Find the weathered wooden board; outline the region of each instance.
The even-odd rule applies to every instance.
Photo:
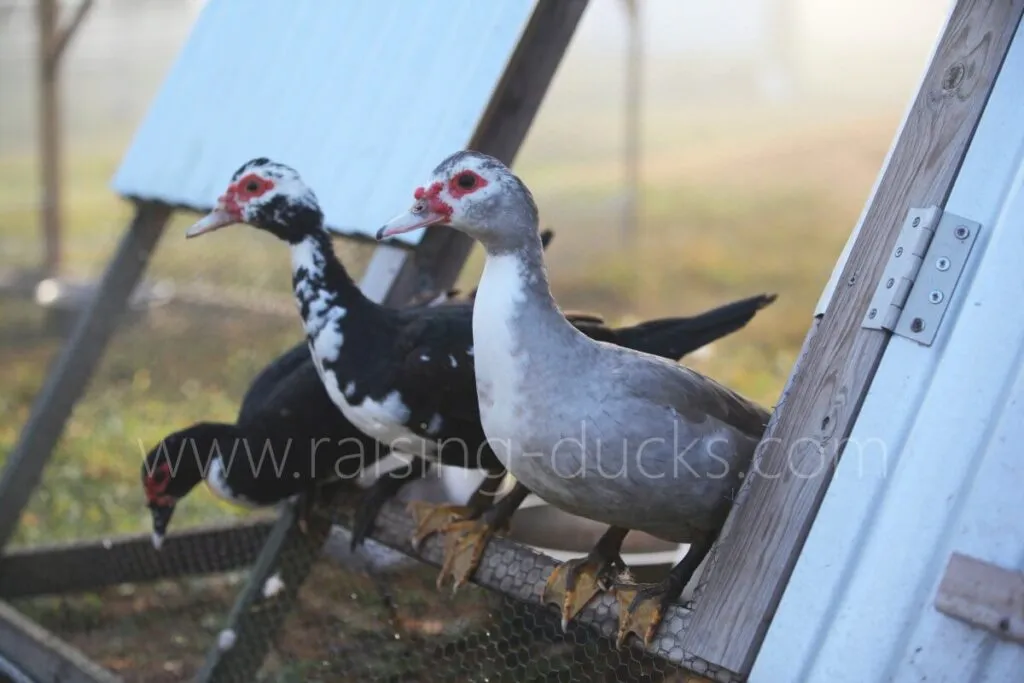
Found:
[[[683,650],[743,675],[748,672],[832,475],[832,464],[841,454],[889,337],[888,332],[859,329],[862,319],[907,210],[914,206],[944,205],[1024,9],[1024,0],[961,0],[956,5],[873,200],[828,308],[805,345],[806,353],[793,372],[785,397],[769,426],[759,454],[757,468],[742,491],[708,573],[708,582],[698,593],[692,620],[683,641]]]

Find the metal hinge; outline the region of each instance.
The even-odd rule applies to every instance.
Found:
[[[981,227],[978,223],[934,207],[910,209],[862,323],[863,328],[888,330],[929,347],[933,342]]]

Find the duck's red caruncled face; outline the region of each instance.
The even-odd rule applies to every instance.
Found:
[[[418,187],[414,193],[414,197],[417,202],[426,202],[426,207],[430,212],[442,215],[449,220],[453,212],[452,207],[439,196],[444,186],[441,182],[435,182],[426,188]]]
[[[170,466],[166,463],[161,463],[152,474],[146,477],[144,484],[145,493],[149,503],[159,505],[172,505],[176,502],[175,497],[164,493],[170,482]]]
[[[241,206],[248,202],[263,195],[274,187],[274,181],[254,173],[250,173],[229,185],[223,195],[218,200],[219,204],[229,212],[241,216]]]
[[[453,207],[441,198],[441,192],[446,189],[450,197],[455,200],[459,200],[486,186],[489,182],[473,170],[464,170],[455,174],[448,180],[447,184],[437,181],[425,188],[421,186],[414,191],[414,198],[419,202],[427,201],[426,209],[434,213],[439,214],[450,220],[453,213]]]

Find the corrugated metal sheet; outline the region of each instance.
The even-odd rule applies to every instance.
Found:
[[[945,209],[981,222],[984,227],[935,344],[928,348],[896,336],[890,341],[841,461],[752,672],[753,683],[998,682],[1024,681],[1024,649],[938,613],[934,607],[935,592],[951,552],[957,551],[1009,569],[1024,570],[1024,515],[1021,511],[1024,470],[1024,314],[1019,300],[1024,289],[1024,122],[1024,30],[1019,29]]]
[[[381,3],[362,0],[209,0],[199,16],[189,38],[163,84],[113,179],[113,189],[123,196],[159,200],[200,210],[209,209],[237,167],[255,156],[267,156],[295,167],[318,194],[330,225],[368,234],[412,199],[411,192],[442,157],[467,145],[532,11],[535,0],[390,0]]]

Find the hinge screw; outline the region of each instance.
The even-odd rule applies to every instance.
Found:
[[[924,323],[923,319],[919,318],[914,318],[911,323],[910,326],[911,331],[915,333],[920,333],[924,328]]]
[[[940,257],[936,262],[936,268],[940,271],[947,271],[951,265],[950,260],[946,257]]]
[[[957,239],[962,240],[966,239],[970,234],[970,230],[966,226],[962,225],[958,225],[954,231],[954,235]]]
[[[903,247],[898,247],[895,252],[895,256],[898,257],[902,256],[903,251]]]
[[[915,217],[912,222],[912,227],[917,227],[920,225],[921,219],[920,217]]]
[[[894,285],[895,281],[894,282],[894,278],[889,278],[886,283],[886,287],[887,289],[891,289]]]
[[[870,319],[874,319],[875,318],[877,314],[877,309],[875,308],[871,308],[868,314],[868,318]]]
[[[935,304],[941,303],[944,298],[944,296],[942,292],[938,290],[934,290],[929,293],[929,299],[930,303]]]

